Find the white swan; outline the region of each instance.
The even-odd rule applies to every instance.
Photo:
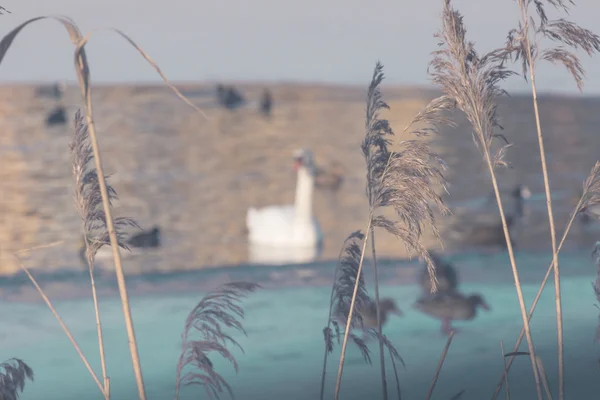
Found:
[[[251,261],[267,261],[271,263],[286,262],[280,257],[273,258],[273,251],[288,255],[289,261],[299,262],[304,261],[311,261],[316,255],[316,250],[321,240],[321,232],[317,221],[313,214],[314,175],[315,168],[311,150],[303,149],[294,153],[295,167],[297,174],[297,179],[295,201],[293,205],[270,206],[259,209],[249,208],[246,220],[251,251]],[[264,257],[259,255],[262,248],[265,253]]]

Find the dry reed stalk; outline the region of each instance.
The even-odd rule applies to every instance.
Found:
[[[596,278],[592,285],[597,300],[600,304],[600,241],[597,241],[593,249],[592,254],[592,258],[596,265],[597,269]],[[600,342],[600,317],[599,319],[599,323],[596,329],[595,342]]]
[[[23,249],[21,249],[15,252],[16,255],[21,254],[23,253],[46,248],[54,247],[60,244],[62,244],[65,242],[62,240],[58,241],[57,241],[41,245],[31,247]]]
[[[564,348],[563,329],[562,300],[560,285],[560,277],[555,225],[553,212],[547,164],[546,160],[543,136],[541,127],[535,82],[535,73],[533,68],[530,68],[530,79],[533,97],[534,112],[537,131],[538,144],[540,152],[548,216],[550,231],[552,250],[555,290],[556,317],[557,327],[558,357],[559,383],[559,399],[564,400]],[[519,0],[521,5],[522,18],[525,25],[526,32],[528,32],[528,19],[525,11],[523,11],[523,0]],[[527,46],[527,56],[530,66],[532,63],[532,57],[528,34],[525,41]]]
[[[536,360],[538,367],[540,375],[542,378],[543,387],[546,395],[549,400],[553,400],[553,398],[550,391],[544,366],[542,361],[540,357],[536,355]]]
[[[374,272],[374,287],[376,310],[376,321],[378,332],[378,337],[383,338],[381,319],[380,299],[379,292],[379,280],[378,275],[375,242],[375,235],[374,228],[371,224],[371,248]],[[383,397],[384,400],[388,400],[387,383],[385,368],[385,361],[383,340],[378,340],[379,345],[380,365],[380,371],[382,383]],[[371,203],[371,198],[369,198],[369,203]]]
[[[36,280],[26,267],[25,267],[16,253],[14,255],[20,267],[26,274],[39,293],[42,298],[59,323],[68,339],[70,340],[85,366],[87,368],[102,394],[104,395],[104,388],[76,341],[68,328],[47,296]]]
[[[435,235],[439,238],[430,204],[434,204],[444,213],[448,211],[441,198],[435,191],[434,187],[437,183],[445,189],[445,182],[442,172],[446,167],[438,155],[430,151],[426,143],[412,140],[400,142],[401,150],[391,152],[388,148],[392,143],[389,137],[394,134],[387,120],[379,119],[379,110],[390,108],[382,99],[379,86],[383,79],[382,65],[378,62],[375,68],[367,96],[366,134],[361,147],[367,163],[367,193],[370,208],[365,236],[357,269],[357,277],[361,277],[367,241],[375,226],[382,228],[403,241],[406,247],[426,261],[432,282],[435,288],[435,271],[432,260],[420,240],[424,226],[430,227]],[[453,108],[454,103],[445,96],[432,100],[425,109],[415,116],[405,131],[417,122],[425,122],[428,127],[412,130],[415,135],[425,135],[439,130],[439,126],[449,121],[440,112]],[[338,400],[340,391],[347,344],[353,321],[360,279],[356,279],[351,298],[347,305],[346,321],[334,397]],[[381,332],[381,326],[379,322],[377,336],[380,346],[383,393],[387,397],[387,391],[382,350],[384,338]],[[402,223],[388,219],[382,216],[375,216],[375,211],[387,207],[393,208]],[[377,310],[379,305],[376,299]]]
[[[74,57],[76,74],[81,92],[85,102],[86,112],[86,122],[88,127],[97,171],[99,178],[99,187],[103,205],[110,244],[112,248],[116,274],[123,311],[134,372],[140,400],[146,400],[144,384],[130,308],[129,301],[114,222],[110,208],[109,195],[105,181],[93,117],[90,81],[90,70],[84,48],[90,34],[84,38],[76,24],[69,17],[59,16],[43,16],[30,19],[24,22],[5,35],[0,43],[0,64],[17,35],[24,27],[35,21],[50,18],[60,22],[67,31],[75,47]],[[182,99],[205,117],[204,113],[183,96],[175,87],[171,85],[155,63],[126,35],[120,31],[115,30],[139,51],[142,56],[150,63],[163,79],[168,86]]]
[[[431,384],[430,385],[426,398],[426,400],[430,400],[437,382],[440,373],[446,357],[455,333],[452,329],[448,338],[437,366],[435,374]]]
[[[540,357],[536,355],[536,366],[540,375],[543,384],[544,392],[549,400],[552,400],[553,398],[550,391],[543,363]],[[502,348],[503,355],[504,353],[503,359],[509,356],[513,357],[525,355],[530,355],[529,352],[520,351],[512,352],[505,355]],[[507,371],[508,373],[506,363],[504,363],[504,370],[507,375]],[[507,392],[508,395],[508,389]]]
[[[89,71],[83,47],[82,46],[76,56],[76,65],[78,65],[78,77],[80,88],[85,99],[86,109],[86,120],[89,131],[94,157],[95,165],[99,178],[100,190],[104,212],[106,217],[106,225],[108,232],[114,260],[120,297],[121,299],[129,345],[140,400],[146,400],[146,396],[141,367],[129,301],[123,268],[122,266],[117,235],[114,224],[105,177],[103,170],[97,137],[93,120],[93,114],[91,96],[91,88],[89,85]]]
[[[90,279],[96,320],[97,332],[106,400],[111,396],[108,390],[109,381],[107,373],[102,329],[94,275],[94,263],[97,252],[105,245],[109,244],[106,220],[106,216],[102,208],[102,200],[99,188],[99,176],[95,168],[89,165],[93,159],[88,130],[79,110],[75,113],[74,122],[73,137],[69,145],[72,162],[72,169],[74,180],[74,198],[76,207],[81,218],[86,252],[86,257]],[[118,230],[119,245],[127,250],[127,246],[122,241],[122,234],[121,229],[129,226],[140,227],[132,219],[120,217],[115,219],[116,226]],[[116,191],[108,184],[109,201],[117,198]]]
[[[511,50],[509,55],[515,59],[521,58],[524,78],[528,71],[532,91],[534,111],[542,166],[552,245],[557,328],[559,387],[559,400],[564,400],[564,349],[562,307],[561,300],[560,277],[556,239],[547,166],[537,98],[537,91],[535,81],[535,71],[537,59],[563,64],[572,75],[581,91],[583,84],[584,71],[577,57],[562,46],[541,51],[538,41],[539,36],[558,42],[574,49],[583,49],[589,56],[600,50],[600,38],[592,32],[564,19],[549,21],[544,10],[544,0],[535,0],[535,9],[540,21],[537,27],[534,20],[529,14],[529,10],[532,0],[518,0],[521,19],[518,29],[514,29],[510,32],[507,47]],[[547,3],[568,14],[569,8],[565,0],[546,0]],[[568,3],[575,4],[572,0]]]
[[[442,91],[456,101],[458,107],[463,111],[473,128],[473,139],[476,145],[482,149],[485,162],[489,171],[501,219],[522,319],[527,340],[538,399],[542,400],[541,384],[535,360],[535,350],[530,328],[518,271],[495,172],[495,166],[507,164],[504,160],[505,150],[509,145],[503,146],[493,157],[491,149],[494,139],[501,138],[505,140],[504,136],[494,133],[494,128],[499,126],[496,113],[496,98],[506,92],[497,87],[498,83],[514,73],[504,69],[505,49],[496,50],[482,56],[478,55],[472,42],[467,42],[466,31],[461,14],[450,5],[450,0],[444,0],[441,31],[436,36],[440,42],[441,49],[433,52],[434,57],[430,64],[433,69],[432,76],[433,82],[441,87]]]
[[[521,20],[518,28],[510,31],[507,46],[509,56],[522,60],[523,74],[526,79],[529,74],[531,87],[538,142],[540,153],[551,238],[555,289],[555,302],[557,329],[558,352],[559,400],[564,400],[564,346],[563,331],[562,298],[560,286],[560,274],[554,217],[553,213],[548,172],[544,146],[544,142],[540,119],[535,78],[536,61],[540,58],[555,63],[562,63],[572,74],[580,91],[582,87],[584,71],[577,57],[562,46],[541,51],[537,36],[543,36],[551,40],[561,42],[569,47],[576,48],[583,48],[589,55],[600,50],[600,38],[591,32],[563,19],[549,21],[544,10],[544,0],[534,0],[535,8],[540,21],[538,27],[529,14],[529,10],[532,0],[518,0]],[[568,7],[563,0],[546,0],[547,3],[568,13]]]
[[[0,364],[0,377],[0,399],[5,400],[19,400],[19,393],[22,393],[27,379],[34,381],[34,372],[25,362],[17,358],[12,358]],[[45,248],[52,247],[63,242],[60,241],[45,245],[36,247],[37,248]],[[30,249],[25,249],[15,252],[15,256],[19,262],[20,261],[16,255],[17,254],[36,249],[32,248]]]
[[[119,247],[119,243],[110,205],[110,200],[103,169],[95,127],[93,120],[93,113],[91,97],[91,88],[89,84],[89,68],[83,46],[77,48],[75,55],[76,67],[80,89],[85,100],[86,114],[86,121],[89,132],[90,140],[94,157],[95,166],[98,176],[98,181],[109,239],[112,250],[119,291],[125,322],[129,345],[138,392],[140,400],[146,400],[146,395],[141,367],[129,301]]]
[[[402,395],[397,368],[394,355],[392,349],[388,347],[388,351],[390,356],[390,358],[394,372],[396,383],[396,387],[398,395],[398,400],[402,400]]]
[[[506,362],[506,357],[502,341],[500,341],[500,345],[502,358],[504,367],[504,375],[503,375],[506,388],[505,390],[506,392],[506,400],[510,400],[510,391],[508,381],[508,370]]]
[[[105,357],[105,352],[100,314],[94,275],[93,270],[93,264],[88,264],[88,269],[89,271],[93,302],[96,321],[98,343],[99,347],[100,356],[102,373],[104,386],[104,391],[105,399],[108,400],[110,399],[109,383],[109,378],[107,372],[106,362]],[[87,235],[85,238],[87,243]]]
[[[589,175],[583,185],[582,195],[576,206],[572,212],[560,242],[556,251],[560,252],[563,245],[578,213],[584,212],[594,205],[600,204],[600,162],[596,162]],[[528,314],[528,320],[531,320],[544,288],[554,268],[553,262],[549,265],[544,278],[537,292]],[[517,351],[521,343],[525,332],[523,327],[513,349],[513,353]],[[501,378],[492,396],[492,400],[496,399],[504,383],[503,378]],[[508,360],[507,370],[509,370],[514,360],[514,355]]]
[[[320,400],[324,399],[324,393],[328,355],[333,351],[333,341],[334,333],[332,329],[332,324],[339,344],[340,330],[337,318],[335,314],[338,313],[340,306],[345,303],[347,298],[351,298],[357,279],[358,281],[358,298],[359,305],[365,304],[368,298],[362,274],[358,274],[358,269],[360,253],[360,248],[356,241],[364,241],[364,235],[359,231],[355,231],[346,238],[340,251],[338,257],[338,262],[334,271],[334,283],[331,290],[327,325],[323,330],[325,344],[325,348],[321,381]],[[351,333],[351,337],[357,345],[363,354],[364,360],[370,360],[369,350],[361,339]],[[360,322],[360,315],[356,315],[354,319]]]
[[[339,393],[341,386],[341,378],[343,370],[346,348],[351,327],[352,327],[354,308],[357,300],[357,296],[360,285],[359,284],[362,277],[362,270],[368,236],[368,232],[370,232],[372,217],[372,213],[370,213],[368,224],[367,234],[364,237],[356,274],[356,282],[352,290],[352,294],[349,307],[342,345],[340,360],[336,381],[336,385],[334,397],[335,400],[339,400]]]
[[[153,68],[157,72],[164,82],[176,95],[178,97],[203,117],[209,124],[214,122],[208,117],[204,111],[203,111],[184,95],[171,83],[155,61],[139,46],[126,34],[121,30],[113,28],[106,28],[104,29],[97,29],[93,31],[105,30],[114,32],[123,38],[136,49],[139,53]],[[78,43],[75,52],[80,52],[81,50],[87,43],[91,37],[92,32],[88,32]]]

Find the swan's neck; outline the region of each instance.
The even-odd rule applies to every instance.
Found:
[[[302,166],[298,169],[295,203],[295,213],[296,223],[310,223],[313,218],[313,201],[314,181],[314,177],[306,167]]]

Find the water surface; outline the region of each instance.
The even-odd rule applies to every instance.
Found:
[[[311,266],[270,268],[241,268],[227,278],[259,281],[266,287],[245,300],[247,338],[235,334],[246,354],[234,351],[240,365],[239,374],[217,356],[211,356],[217,370],[230,382],[237,397],[247,399],[283,398],[294,399],[313,399],[318,397],[324,348],[322,330],[326,322],[330,290],[325,278],[331,279],[332,264],[316,264]],[[449,398],[464,389],[463,399],[489,398],[502,372],[500,341],[510,352],[522,325],[506,254],[492,256],[458,256],[454,258],[462,280],[461,288],[465,293],[480,292],[491,306],[491,312],[481,312],[472,322],[454,323],[461,330],[455,336],[436,388],[435,398]],[[2,348],[0,358],[17,356],[28,362],[36,372],[36,381],[27,385],[22,399],[62,399],[101,398],[92,380],[54,318],[33,292],[13,281],[10,285],[4,281],[3,292],[11,285],[23,298],[5,299],[0,306]],[[196,272],[178,276],[130,278],[132,309],[149,399],[163,399],[172,397],[182,327],[187,314],[209,287],[216,287],[215,273]],[[417,399],[425,396],[446,340],[439,332],[440,323],[412,309],[411,305],[420,293],[414,282],[417,264],[383,264],[381,296],[392,296],[405,313],[404,317],[391,319],[383,331],[396,346],[406,364],[399,372],[404,399]],[[586,254],[569,253],[562,256],[567,398],[586,399],[598,390],[598,346],[593,343],[598,316],[591,284],[595,269]],[[113,398],[126,399],[135,398],[136,394],[120,303],[114,291],[102,295],[101,309]],[[92,301],[81,292],[77,297],[55,301],[57,308],[95,368],[100,371]],[[553,290],[551,286],[542,297],[532,323],[532,331],[538,354],[543,361],[551,388],[556,391],[556,331]],[[378,349],[371,344],[374,366],[367,366],[352,343],[348,349],[341,398],[350,399],[379,398]],[[537,254],[520,253],[517,260],[522,272],[526,304],[530,305],[548,264],[546,258]],[[512,399],[530,399],[535,397],[531,367],[527,356],[516,360],[509,377]],[[327,396],[332,396],[340,347],[336,345],[327,369]],[[63,293],[77,293],[86,282],[62,277]],[[323,277],[323,281],[310,284],[297,279],[298,271]],[[181,398],[190,399],[205,396],[198,388],[185,388]],[[388,361],[390,394],[396,396],[392,369]],[[49,277],[43,284],[53,295]]]

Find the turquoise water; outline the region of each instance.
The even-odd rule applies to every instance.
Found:
[[[221,280],[257,277],[266,286],[245,301],[247,338],[238,337],[246,353],[234,352],[241,368],[237,376],[230,365],[214,356],[215,368],[230,382],[237,399],[318,399],[324,348],[322,330],[327,320],[329,286],[289,278],[296,275],[309,276],[308,270],[328,278],[334,265],[327,263],[310,266],[269,268],[248,267],[235,271],[220,271],[147,279],[143,284],[131,278],[132,310],[149,400],[173,398],[176,364],[180,348],[180,335],[186,315],[209,287]],[[492,308],[489,313],[481,312],[474,321],[454,324],[460,329],[451,346],[434,393],[433,399],[448,399],[461,390],[466,390],[461,399],[485,399],[490,397],[502,371],[500,344],[503,340],[506,352],[511,351],[520,329],[521,319],[506,253],[492,255],[458,255],[453,258],[459,269],[463,292],[480,292]],[[27,384],[22,399],[101,399],[97,388],[52,314],[33,296],[16,296],[28,288],[12,281],[16,289],[0,303],[0,358],[20,357],[36,371],[35,382]],[[406,315],[391,319],[383,331],[395,344],[406,363],[406,369],[399,369],[403,399],[424,399],[446,340],[439,332],[440,323],[410,308],[420,291],[412,282],[416,264],[390,261],[382,264],[382,295],[394,297]],[[598,316],[591,284],[596,271],[587,251],[562,255],[565,335],[566,389],[568,399],[589,399],[599,393],[598,345],[593,342]],[[135,399],[137,394],[133,376],[120,303],[109,289],[100,301],[113,399]],[[69,298],[55,301],[58,310],[100,376],[100,369],[92,302],[86,297]],[[350,343],[342,385],[342,399],[379,398],[381,389],[378,374],[378,351],[376,345],[371,345],[374,366],[366,365],[357,350]],[[556,391],[556,326],[554,318],[553,289],[551,285],[544,293],[532,322],[534,342],[545,367],[552,390]],[[517,260],[523,273],[525,297],[529,308],[547,265],[546,255],[522,253]],[[512,399],[533,399],[535,394],[529,357],[519,357],[508,376]],[[333,392],[339,352],[337,347],[330,359],[326,386],[329,399]],[[186,387],[181,394],[182,399],[208,398],[200,387]],[[397,398],[391,367],[388,361],[390,398]],[[84,280],[72,279],[63,285],[85,288]],[[50,295],[60,298],[58,289]],[[3,294],[9,284],[4,282]]]

